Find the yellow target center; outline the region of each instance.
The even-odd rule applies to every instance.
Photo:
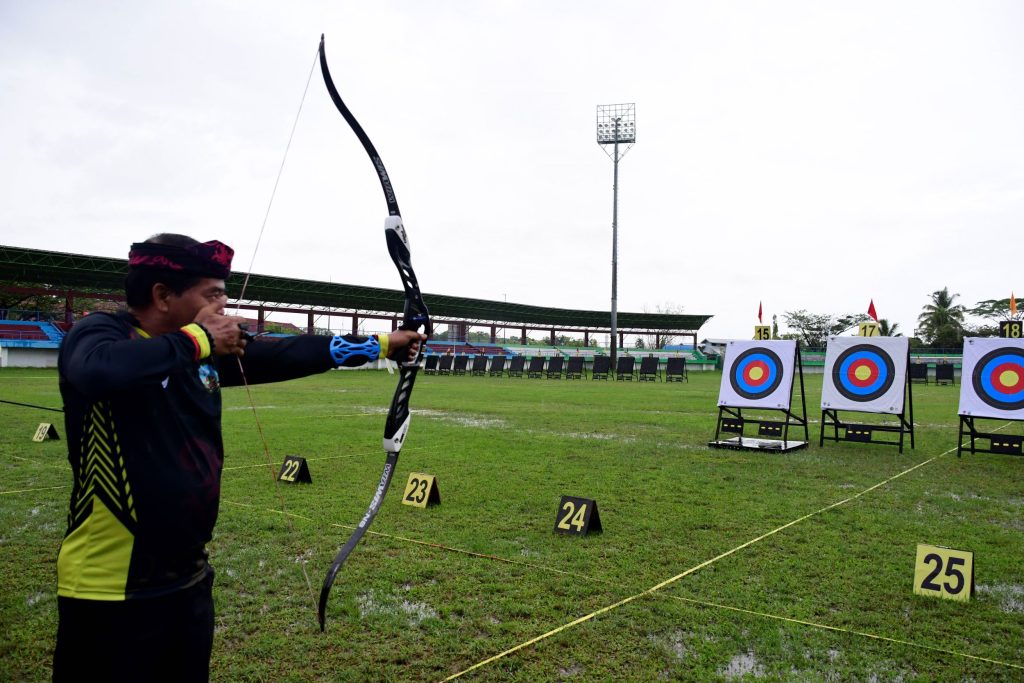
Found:
[[[1006,387],[1013,387],[1020,383],[1021,379],[1020,375],[1016,372],[1012,370],[1007,370],[1000,374],[999,380],[1002,385]]]
[[[762,368],[758,367],[754,367],[750,369],[749,374],[750,379],[755,381],[760,380],[764,376],[764,372]]]
[[[860,366],[856,368],[856,369],[854,374],[858,380],[864,381],[870,378],[871,374],[871,369],[865,366]]]

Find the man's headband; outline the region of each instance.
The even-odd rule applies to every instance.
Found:
[[[230,273],[234,249],[216,240],[184,247],[147,242],[133,243],[129,255],[129,267],[145,267],[173,271],[194,273],[198,275],[220,279],[226,279]]]

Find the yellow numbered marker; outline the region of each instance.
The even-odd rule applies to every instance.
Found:
[[[968,602],[974,591],[974,583],[973,552],[923,544],[918,544],[917,549],[913,592],[916,594],[943,598],[957,601]]]
[[[402,499],[403,504],[421,508],[440,503],[440,497],[438,484],[435,475],[412,472],[409,477]]]
[[[40,423],[34,435],[32,440],[36,442],[40,442],[51,439],[59,440],[59,436],[55,427],[50,423]]]
[[[770,326],[759,326],[754,326],[754,340],[771,340],[771,330]]]
[[[879,323],[875,322],[864,322],[859,325],[859,336],[868,337],[881,336]]]

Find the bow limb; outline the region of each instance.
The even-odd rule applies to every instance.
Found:
[[[408,241],[393,188],[385,167],[368,136],[342,100],[331,77],[326,58],[323,35],[320,37],[319,58],[325,85],[334,104],[364,147],[379,178],[390,215],[385,221],[385,234],[389,253],[400,275],[405,293],[403,319],[400,330],[421,330],[429,336],[432,329],[428,310],[423,301],[418,282],[412,267]],[[378,512],[392,479],[399,455],[410,425],[409,400],[424,351],[422,344],[414,360],[400,363],[399,381],[388,412],[383,441],[386,458],[384,467],[375,493],[366,512],[347,542],[340,548],[325,577],[319,598],[318,617],[321,631],[325,630],[327,604],[331,587],[343,564],[361,539]]]

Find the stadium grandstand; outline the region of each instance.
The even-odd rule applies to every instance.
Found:
[[[115,308],[124,303],[123,283],[128,261],[123,259],[31,249],[0,245],[0,293],[9,301],[17,297],[48,296],[64,299],[63,316],[49,320],[32,311],[13,312],[0,307],[0,320],[11,325],[0,329],[1,366],[40,363],[40,358],[55,358],[60,338],[82,312],[76,309],[77,300],[100,300]],[[601,352],[591,342],[610,334],[610,314],[606,311],[575,310],[425,293],[424,297],[436,326],[448,325],[447,339],[431,341],[426,350],[432,355],[502,356],[529,355],[594,355]],[[348,320],[342,332],[360,333],[369,321],[379,321],[380,329],[395,329],[400,323],[405,294],[399,290],[254,274],[250,274],[244,301],[231,301],[228,306],[255,312],[256,332],[266,333],[268,313],[306,314],[307,333],[316,333],[316,320],[324,315]],[[625,352],[624,337],[638,334],[651,341],[652,350],[643,353],[665,358],[682,355],[699,364],[704,359],[696,347],[697,332],[711,315],[617,312],[619,346]],[[558,347],[558,333],[570,333],[583,338],[579,346]],[[528,332],[543,331],[551,344],[539,348],[529,343]],[[227,282],[229,291],[239,291],[247,274],[234,271]],[[677,338],[690,339],[692,343],[661,351],[662,341]],[[489,343],[469,341],[473,328],[488,330]],[[498,329],[518,332],[510,339],[499,340]],[[31,348],[43,354],[25,354]]]

